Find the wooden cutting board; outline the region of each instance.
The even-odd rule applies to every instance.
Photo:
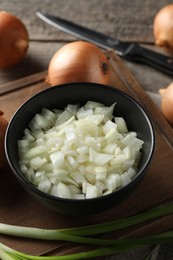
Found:
[[[142,182],[132,195],[125,201],[119,205],[102,213],[81,218],[64,216],[49,210],[28,195],[19,184],[16,180],[8,166],[0,173],[0,222],[3,223],[44,228],[60,228],[99,223],[112,220],[123,217],[129,216],[152,208],[158,205],[164,204],[173,200],[173,130],[165,120],[156,106],[142,88],[120,59],[113,52],[108,52],[114,73],[112,77],[112,81],[111,85],[116,87],[126,92],[140,102],[143,107],[148,111],[154,124],[156,135],[156,147],[152,164]],[[15,81],[0,86],[0,110],[4,111],[5,117],[9,120],[18,107],[26,100],[34,94],[48,87],[45,82],[46,71]],[[0,241],[18,250],[35,255],[45,254],[49,255],[71,253],[81,251],[84,247],[79,245],[56,241],[52,242],[36,241],[29,239],[17,238],[0,235]],[[147,235],[167,230],[173,228],[172,215],[162,218],[125,230],[113,235],[119,237],[126,237],[143,235]]]

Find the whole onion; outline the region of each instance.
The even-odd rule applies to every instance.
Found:
[[[15,16],[9,13],[4,11],[0,11],[0,68],[4,69],[12,66],[16,64],[22,60],[27,52],[29,39],[28,34],[28,32],[25,26],[21,20]]]
[[[171,83],[170,83],[168,87],[163,89],[160,89],[159,92],[161,96],[161,110],[164,116],[170,124],[171,125],[173,126],[173,82]]]
[[[48,71],[48,75],[47,82],[53,86],[65,83],[74,82],[94,82],[104,84],[108,84],[110,80],[110,65],[108,60],[104,53],[98,47],[93,44],[87,42],[81,41],[77,41],[67,44],[58,50],[53,56],[49,64]]]
[[[154,19],[153,27],[153,31],[155,39],[155,44],[161,46],[167,46],[173,49],[173,4],[170,4],[165,6],[161,9],[159,11],[156,15]]]

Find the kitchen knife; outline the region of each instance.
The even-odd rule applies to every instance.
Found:
[[[80,39],[82,39],[95,44],[102,48],[109,49],[114,49],[117,54],[122,57],[128,60],[137,62],[141,62],[149,65],[161,71],[170,75],[173,75],[173,58],[148,49],[141,46],[135,43],[125,42],[118,40],[106,35],[84,27],[67,20],[41,12],[37,12],[36,15],[45,22],[53,26],[58,29],[74,36]]]

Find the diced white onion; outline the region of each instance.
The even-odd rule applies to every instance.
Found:
[[[40,190],[53,196],[69,199],[88,199],[97,197],[108,194],[126,185],[136,176],[138,167],[140,160],[143,141],[138,138],[136,132],[129,132],[125,120],[121,117],[114,117],[113,112],[116,104],[107,107],[100,103],[92,101],[88,101],[82,108],[77,104],[70,104],[63,110],[43,108],[40,114],[36,114],[24,131],[24,135],[22,139],[18,141],[19,162],[21,171],[28,180]]]

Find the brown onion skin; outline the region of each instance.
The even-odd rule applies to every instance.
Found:
[[[169,4],[160,9],[156,15],[154,19],[153,26],[153,32],[155,40],[155,44],[159,46],[166,46],[172,49],[173,49],[173,4]]]
[[[6,159],[4,145],[4,141],[6,129],[8,125],[8,121],[3,117],[3,113],[4,112],[0,111],[0,169],[4,168],[4,167],[6,164]]]
[[[173,81],[168,87],[164,89],[160,89],[159,92],[161,96],[161,110],[164,116],[170,124],[172,127],[173,125]]]
[[[77,41],[67,44],[58,50],[53,56],[49,64],[48,73],[48,77],[47,82],[52,86],[66,83],[75,82],[92,82],[104,84],[108,84],[110,80],[110,66],[109,61],[103,52],[98,47],[93,44],[87,42],[81,41]]]
[[[0,68],[3,69],[10,67],[16,64],[22,60],[26,54],[29,44],[29,37],[28,32],[25,26],[21,20],[15,16],[11,14],[4,11],[0,11]]]

